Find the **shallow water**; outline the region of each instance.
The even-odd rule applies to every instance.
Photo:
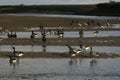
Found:
[[[98,37],[102,37],[113,36],[120,36],[120,31],[99,31]],[[79,31],[65,31],[64,34],[65,39],[67,37],[79,37],[80,35],[79,36]],[[16,32],[17,36],[17,38],[30,38],[31,34],[31,32]],[[96,31],[84,31],[84,33],[83,37],[94,37],[94,32]],[[57,35],[50,34],[45,37],[49,38],[56,38],[59,36]],[[41,38],[41,32],[34,32],[39,35],[35,38]],[[3,38],[7,38],[7,34],[1,34],[0,37]]]
[[[27,45],[23,46],[15,46],[16,50],[16,51],[29,52],[40,52],[44,51],[49,52],[69,52],[69,48],[66,46],[46,46],[45,48],[42,46],[38,46],[34,45],[36,46],[32,45]],[[120,54],[120,47],[112,46],[93,46],[93,51],[98,52],[113,53],[115,53]],[[0,51],[8,51],[12,52],[12,47],[15,45],[12,46],[8,45],[10,46],[6,45],[2,45],[1,47],[0,45]],[[71,46],[74,48],[80,49],[79,46]]]
[[[30,59],[32,58],[27,58],[21,59],[19,65],[13,66],[9,64],[9,59],[7,58],[0,58],[0,80],[120,80],[120,71],[119,66],[120,68],[120,64],[118,64],[120,60],[120,58],[110,59],[112,58],[104,59],[94,59],[96,60],[95,63],[91,63],[92,59],[72,59],[72,60],[68,58],[56,59],[55,57],[54,59],[50,58],[36,58]]]

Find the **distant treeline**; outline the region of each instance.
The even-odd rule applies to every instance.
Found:
[[[94,5],[18,5],[10,6],[12,5],[4,6],[0,6],[0,13],[40,13],[55,14],[66,14],[81,15],[92,15],[107,16],[120,16],[120,3],[116,2],[118,3],[105,3]]]

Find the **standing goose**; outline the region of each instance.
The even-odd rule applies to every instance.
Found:
[[[42,42],[46,42],[46,34],[45,29],[41,32],[42,36]]]
[[[21,52],[15,51],[15,47],[13,47],[13,55],[19,58],[19,57],[23,56],[23,53]]]

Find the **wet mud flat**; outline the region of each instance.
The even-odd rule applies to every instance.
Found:
[[[81,18],[76,18],[78,17],[74,18],[71,17],[67,18],[63,17],[59,17],[55,16],[57,17],[40,16],[31,16],[33,15],[25,16],[19,16],[9,15],[1,14],[0,16],[1,20],[0,21],[0,26],[3,27],[4,27],[9,30],[13,29],[14,30],[18,30],[18,32],[21,28],[22,27],[29,27],[27,28],[32,27],[44,26],[49,27],[58,27],[60,25],[64,27],[75,27],[75,26],[79,27],[78,23],[84,24],[84,23],[88,22],[92,25],[91,26],[95,27],[93,26],[98,26],[98,24],[101,25],[108,23],[114,24],[119,23],[120,23],[119,20],[112,20],[102,19],[102,20],[95,18],[96,19],[85,18],[87,19]],[[20,14],[23,15],[25,14]]]
[[[68,52],[23,52],[23,54],[22,58],[71,58],[70,53]],[[95,56],[94,58],[116,58],[120,57],[120,55],[119,54],[111,53],[103,53],[95,52],[100,56]],[[79,54],[75,57],[73,58],[93,58],[93,57],[88,54],[84,53],[81,53]],[[0,57],[3,58],[7,58],[11,55],[13,54],[10,52],[0,52]]]
[[[81,37],[75,38],[46,38],[46,42],[42,42],[42,39],[40,38],[33,39],[23,38],[18,38],[4,39],[1,41],[0,42],[1,45],[42,45],[40,46],[45,45],[47,45],[45,46],[50,45],[54,45],[55,46],[60,45],[64,45],[65,47],[66,44],[73,45],[78,45],[78,47],[81,43],[85,45],[98,46],[120,46],[120,37],[118,36],[115,36],[111,37],[88,37],[84,38],[86,37],[80,38]]]
[[[60,24],[64,30],[65,28],[65,31],[77,31],[82,28],[87,31],[93,30],[104,31],[119,31],[120,29],[118,28],[107,28],[103,29],[99,27],[102,25],[104,25],[107,23],[114,24],[118,24],[120,23],[119,20],[108,20],[90,19],[73,18],[69,18],[49,17],[25,16],[16,16],[4,15],[0,15],[0,18],[3,20],[0,20],[0,26],[8,30],[9,31],[15,31],[15,32],[19,31],[23,31],[28,32],[29,31],[27,30],[23,29],[26,27],[28,29],[35,27],[43,26],[44,28],[48,27],[49,28],[45,30],[49,30],[50,29],[54,31],[57,29],[53,29],[59,27]],[[120,37],[118,36],[108,36],[106,37],[74,37],[52,38],[47,38],[46,36],[46,42],[43,42],[41,38],[41,37],[33,39],[27,38],[5,38],[1,39],[0,44],[1,45],[21,45],[23,46],[28,45],[33,45],[47,46],[51,45],[56,46],[64,46],[67,44],[69,44],[71,46],[79,46],[81,43],[85,45],[94,46],[120,46]],[[24,54],[23,58],[69,58],[70,56],[71,55],[67,52],[51,52],[47,51],[49,52],[23,52]],[[107,53],[95,52],[100,55],[95,58],[111,58],[120,57],[120,55],[118,54],[111,53]],[[8,51],[2,52],[1,50],[0,55],[0,57],[7,57],[12,54],[10,53],[12,52],[6,52]],[[93,58],[88,54],[84,54],[82,53],[75,57],[86,58]],[[85,24],[84,26],[80,27],[79,23],[83,24],[87,23],[86,22],[90,24],[89,26],[85,27]],[[28,30],[31,31],[33,30]],[[37,31],[41,31],[39,30],[38,30]],[[37,30],[34,30],[35,31]]]

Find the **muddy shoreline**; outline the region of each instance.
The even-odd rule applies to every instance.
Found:
[[[10,39],[6,38],[8,39],[2,39],[4,40],[0,41],[0,45],[42,45],[40,46],[45,45],[47,46],[50,45],[58,46],[56,45],[65,46],[67,44],[71,45],[75,45],[79,46],[81,42],[82,43],[85,45],[98,46],[120,46],[120,40],[119,42],[120,38],[119,36],[115,36],[117,37],[88,37],[84,38],[86,37],[80,38],[81,37],[75,38],[47,38],[46,42],[42,42],[42,39],[40,38],[33,39],[25,38],[14,38],[16,39],[12,38]]]
[[[85,24],[83,23],[90,22],[90,24],[94,24],[93,23],[95,24],[88,27],[92,27],[97,26],[97,23],[100,23],[100,25],[103,25],[107,23],[113,24],[117,24],[120,23],[120,21],[118,20],[104,20],[94,19],[90,19],[74,18],[68,18],[52,17],[42,17],[38,16],[40,17],[32,16],[16,16],[8,15],[0,14],[0,26],[5,28],[9,30],[15,30],[13,31],[18,30],[20,30],[21,27],[36,27],[40,26],[49,27],[58,27],[60,25],[63,27],[69,27],[67,28],[74,27],[72,28],[77,27],[79,27],[78,23]],[[71,24],[71,22],[73,22],[74,20],[74,23]]]
[[[20,58],[71,58],[69,53],[67,52],[61,52],[63,53],[57,52],[23,52],[23,56]],[[119,58],[120,56],[119,54],[111,53],[101,53],[95,52],[100,56],[93,57],[96,58]],[[82,53],[79,54],[75,57],[73,58],[94,58],[88,54]],[[11,55],[13,54],[10,52],[0,52],[0,58],[7,58]]]

